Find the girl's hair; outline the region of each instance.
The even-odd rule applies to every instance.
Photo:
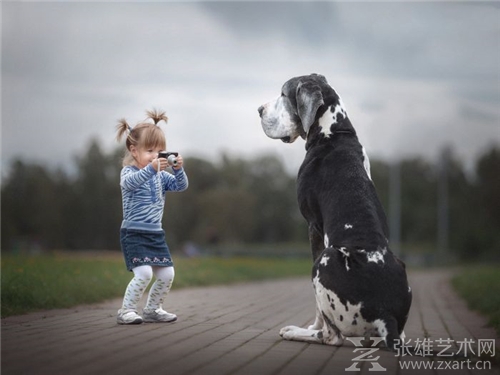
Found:
[[[125,119],[120,119],[116,127],[117,131],[117,141],[121,141],[122,136],[127,133],[126,142],[126,152],[123,161],[123,166],[134,164],[134,159],[130,151],[130,147],[133,146],[143,149],[153,149],[158,147],[164,150],[166,149],[166,141],[164,133],[157,124],[162,120],[167,124],[168,118],[163,111],[159,111],[154,109],[150,111],[146,111],[147,117],[144,121],[139,123],[133,128],[129,125]],[[147,121],[150,119],[153,120],[153,123]]]

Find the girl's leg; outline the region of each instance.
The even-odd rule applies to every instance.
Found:
[[[143,265],[145,266],[139,266],[133,269],[134,275],[133,279],[130,282],[127,287],[123,301],[122,308],[118,311],[117,322],[119,324],[139,324],[143,322],[143,318],[137,314],[137,306],[146,288],[149,284],[152,278],[152,270],[151,266]]]
[[[122,309],[132,310],[136,311],[139,302],[146,288],[149,284],[152,278],[153,273],[152,266],[146,265],[135,267],[132,271],[134,272],[134,276],[128,285],[125,294],[122,306]]]
[[[150,311],[154,311],[157,309],[162,307],[162,304],[172,285],[174,279],[175,273],[173,267],[167,267],[153,266],[153,272],[157,281],[153,284],[149,293],[148,298],[146,305],[145,310]]]
[[[177,315],[169,313],[163,310],[162,304],[171,287],[175,275],[173,267],[153,267],[153,271],[155,275],[156,279],[149,293],[147,303],[143,313],[144,322],[173,322],[177,320]]]

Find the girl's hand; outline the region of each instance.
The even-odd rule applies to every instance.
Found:
[[[164,170],[168,167],[168,160],[164,158],[157,158],[153,160],[152,161],[151,163],[156,172],[158,172]]]
[[[183,166],[183,159],[181,155],[180,154],[176,157],[177,163],[177,165],[172,167],[173,169],[178,170],[182,168]]]

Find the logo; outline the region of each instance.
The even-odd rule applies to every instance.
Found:
[[[384,339],[380,337],[370,337],[371,347],[367,348],[363,345],[364,337],[345,337],[350,341],[357,347],[354,349],[354,353],[358,352],[362,352],[362,354],[354,358],[353,359],[354,363],[349,367],[344,370],[347,371],[361,371],[361,368],[358,366],[360,362],[369,362],[372,366],[368,371],[386,371],[386,368],[382,367],[377,361],[379,360],[380,356],[374,356],[374,353],[380,349],[376,346],[382,341],[384,341]]]
[[[412,339],[404,340],[396,340],[395,345],[395,352],[394,356],[399,358],[410,357],[410,361],[399,361],[400,369],[465,369],[474,370],[491,369],[491,361],[483,361],[479,358],[490,357],[495,357],[495,339],[479,339],[476,341],[472,339],[455,340],[450,338],[445,339],[441,338],[434,339],[426,338],[422,339],[416,338],[412,344]],[[388,371],[379,362],[380,356],[375,353],[380,349],[378,346],[384,339],[380,337],[370,337],[369,341],[362,337],[345,337],[356,346],[353,352],[361,354],[353,358],[353,364],[345,369],[345,371],[361,371],[361,362],[368,362],[370,365],[367,371]],[[416,356],[422,358],[428,357],[427,361],[417,360]],[[371,345],[367,347],[368,341]],[[415,357],[415,361],[411,360]]]

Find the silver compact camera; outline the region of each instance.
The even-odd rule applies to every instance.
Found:
[[[174,152],[160,151],[158,154],[158,158],[163,158],[167,159],[169,165],[172,166],[177,166],[177,160],[178,152]]]

